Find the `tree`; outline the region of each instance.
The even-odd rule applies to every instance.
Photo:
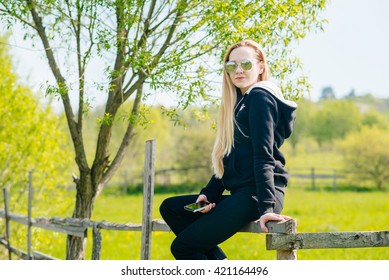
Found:
[[[323,20],[318,16],[326,4],[325,0],[285,1],[203,0],[150,0],[146,1],[106,0],[66,0],[62,1],[44,0],[3,0],[0,4],[0,18],[10,27],[20,22],[26,30],[25,38],[40,39],[56,83],[47,87],[47,93],[55,94],[62,100],[75,152],[75,159],[80,173],[74,179],[77,191],[73,218],[91,218],[95,199],[117,170],[133,137],[133,129],[143,118],[138,106],[151,94],[169,93],[177,98],[177,106],[168,112],[174,118],[176,108],[184,109],[192,103],[209,98],[209,92],[213,85],[207,82],[220,69],[219,62],[227,45],[242,39],[251,38],[263,43],[275,77],[283,81],[282,86],[291,97],[300,96],[307,88],[306,77],[290,78],[301,66],[299,60],[291,54],[292,43],[304,37],[311,29],[322,28]],[[95,155],[92,161],[87,160],[83,137],[83,116],[90,106],[89,93],[93,90],[107,95],[104,114],[100,119]],[[128,117],[129,121],[120,146],[116,151],[109,150],[112,128],[118,118],[117,113],[122,104],[129,99],[133,99],[133,107]],[[68,236],[67,259],[83,259],[86,242],[85,238]],[[87,70],[90,63],[97,59],[106,65],[101,78],[93,79]],[[73,110],[70,98],[70,93],[78,93],[78,108]]]
[[[381,113],[376,109],[373,108],[364,113],[363,116],[362,121],[362,125],[367,126],[371,126],[369,127],[375,126],[380,128],[384,130],[387,129],[389,129],[389,124],[388,120],[385,116],[385,115]]]
[[[3,44],[0,44],[0,58],[2,62],[0,66],[0,106],[2,109],[0,115],[0,188],[6,188],[13,189],[17,193],[23,193],[27,184],[29,171],[33,171],[37,190],[35,194],[37,200],[42,194],[42,189],[46,188],[46,196],[51,196],[51,192],[59,191],[58,186],[66,182],[64,176],[61,176],[61,172],[68,167],[71,161],[66,159],[71,155],[71,150],[66,149],[66,137],[60,128],[59,118],[52,112],[50,107],[46,107],[41,106],[31,90],[21,85],[16,76],[12,71],[12,67],[9,55]],[[15,199],[13,201],[14,211],[19,209]],[[56,197],[51,197],[57,204],[60,203],[60,199]],[[0,42],[6,41],[0,37]],[[23,210],[26,204],[22,204]],[[52,164],[58,162],[56,166]],[[47,204],[47,208],[52,207]]]
[[[288,140],[291,144],[294,152],[296,151],[296,147],[299,142],[305,137],[309,135],[310,131],[310,127],[312,127],[312,119],[314,112],[315,108],[315,104],[304,98],[298,99],[298,109],[295,123],[293,132],[291,136]]]
[[[186,122],[188,127],[183,128],[175,134],[176,141],[174,167],[180,170],[185,170],[186,180],[187,182],[207,183],[212,173],[211,162],[211,156],[214,140],[214,130],[211,129],[214,118],[211,115],[212,111],[211,109],[206,112],[196,112],[201,115],[194,116],[189,114],[185,117],[189,119]],[[212,115],[216,115],[214,111]]]
[[[31,90],[22,85],[13,71],[10,57],[4,43],[6,39],[0,38],[0,131],[0,189],[9,189],[10,211],[17,213],[25,213],[28,198],[27,191],[29,176],[29,172],[32,172],[34,192],[33,199],[33,215],[45,215],[50,212],[68,209],[71,198],[66,199],[64,186],[67,179],[64,170],[68,169],[71,162],[69,158],[72,154],[70,149],[66,149],[66,135],[60,127],[59,118],[52,112],[50,107],[43,107]],[[14,245],[25,240],[15,238]]]
[[[310,122],[310,133],[320,146],[321,145],[326,142],[331,142],[336,139],[344,138],[349,132],[357,130],[360,128],[362,120],[362,115],[358,107],[352,102],[344,100],[327,100],[322,103],[322,107],[318,110],[316,112]]]
[[[354,87],[344,98],[345,99],[354,99],[356,96]]]
[[[320,98],[320,101],[328,100],[332,99],[336,99],[336,97],[334,91],[332,87],[324,87],[322,90]]]
[[[173,131],[174,127],[167,116],[162,113],[164,112],[160,107],[152,106],[145,106],[141,109],[147,112],[147,119],[143,120],[147,123],[134,128],[134,133],[136,136],[132,140],[129,146],[126,156],[123,160],[114,177],[113,176],[109,184],[126,184],[124,185],[141,183],[143,176],[144,166],[141,164],[144,159],[145,141],[152,138],[157,139],[157,144],[155,165],[156,171],[162,168],[173,166],[174,151],[178,143],[176,140],[176,131]],[[128,125],[127,112],[131,110],[132,102],[122,105],[122,110],[118,114],[122,116],[122,121],[118,120],[112,130],[112,138],[111,145],[113,149],[120,147],[120,136]]]
[[[389,134],[387,129],[385,130],[375,126],[370,127],[364,126],[360,131],[351,133],[342,141],[341,141],[339,145],[344,156],[345,164],[351,172],[360,178],[368,178],[374,182],[379,190],[384,190],[384,184],[389,178],[389,170],[387,167],[389,164],[389,156],[388,152],[389,140]]]

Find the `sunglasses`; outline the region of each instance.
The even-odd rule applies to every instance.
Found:
[[[251,60],[247,59],[245,59],[238,63],[234,61],[227,61],[225,64],[225,69],[227,73],[231,73],[237,71],[239,64],[241,67],[244,71],[248,71],[248,70],[252,69],[253,64]]]

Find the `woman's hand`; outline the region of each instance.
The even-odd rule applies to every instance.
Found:
[[[266,227],[266,223],[270,221],[283,221],[287,220],[292,219],[291,217],[284,215],[273,213],[266,213],[259,218],[261,219],[256,220],[257,224],[258,222],[261,228],[264,232],[268,232],[268,228]]]
[[[199,212],[203,213],[206,213],[210,211],[211,209],[215,207],[215,203],[209,203],[211,204],[207,205],[205,209]],[[202,194],[200,194],[196,201],[196,203],[199,202],[203,201],[208,202],[206,195]]]

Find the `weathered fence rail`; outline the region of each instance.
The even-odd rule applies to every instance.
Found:
[[[32,252],[32,255],[18,248],[11,246],[4,238],[0,236],[0,245],[2,245],[9,249],[9,254],[14,254],[20,258],[20,259],[31,260],[29,259],[40,260],[55,260],[57,259],[53,257],[37,251]]]
[[[100,259],[100,253],[102,245],[102,239],[101,230],[138,231],[142,231],[141,258],[146,260],[151,258],[152,231],[170,231],[168,225],[161,220],[152,220],[154,185],[155,140],[150,140],[146,142],[143,203],[143,211],[142,224],[137,224],[131,223],[121,224],[104,221],[98,222],[87,219],[61,218],[56,217],[52,218],[32,218],[30,209],[27,217],[9,212],[8,193],[4,190],[4,202],[5,209],[0,211],[0,218],[5,218],[6,232],[4,237],[0,237],[0,244],[8,248],[9,256],[10,260],[12,253],[24,259],[56,259],[52,257],[36,251],[31,251],[31,227],[36,227],[44,229],[82,237],[86,237],[89,229],[91,229],[93,234],[92,259]],[[345,232],[321,233],[297,233],[295,219],[282,222],[270,222],[266,224],[270,231],[266,236],[266,250],[277,250],[277,259],[284,260],[293,260],[297,259],[297,250],[304,249],[339,248],[387,247],[389,247],[389,231]],[[27,225],[28,227],[28,253],[11,246],[10,221]],[[251,222],[239,231],[241,232],[262,233],[261,229],[257,223]],[[29,210],[31,207],[32,196],[29,195]],[[29,191],[32,193],[31,175],[30,178],[30,187]]]
[[[267,235],[266,242],[266,248],[269,250],[273,250],[310,249],[339,248],[354,248],[377,247],[389,247],[389,231],[371,231],[369,232],[335,232],[329,233],[325,232],[315,233],[295,233],[281,236],[277,235]]]

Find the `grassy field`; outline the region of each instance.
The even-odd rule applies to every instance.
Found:
[[[342,192],[310,191],[291,188],[287,190],[284,213],[293,217],[298,221],[298,232],[331,232],[389,230],[389,192]],[[103,195],[97,199],[92,219],[96,221],[106,220],[111,222],[124,223],[130,222],[141,223],[142,195],[126,196]],[[276,259],[276,251],[265,251],[265,234],[239,233],[220,245],[231,260],[250,260],[257,259],[272,260]],[[135,260],[140,258],[140,232],[102,231],[103,240],[101,258],[105,260],[121,260],[130,259]],[[359,248],[357,249],[314,249],[298,251],[298,258],[302,260],[389,260],[389,248]],[[54,256],[63,259],[65,254],[64,250],[66,239],[65,234],[51,233],[39,231],[42,236],[41,241],[35,245],[35,249]],[[173,259],[169,247],[174,237],[174,233],[162,232],[153,232],[152,243],[152,259],[157,260]],[[160,218],[158,207],[163,199],[174,194],[159,194],[154,197],[154,218]],[[90,259],[92,243],[91,236],[89,236],[86,259]],[[55,247],[48,251],[48,241],[56,239]]]

